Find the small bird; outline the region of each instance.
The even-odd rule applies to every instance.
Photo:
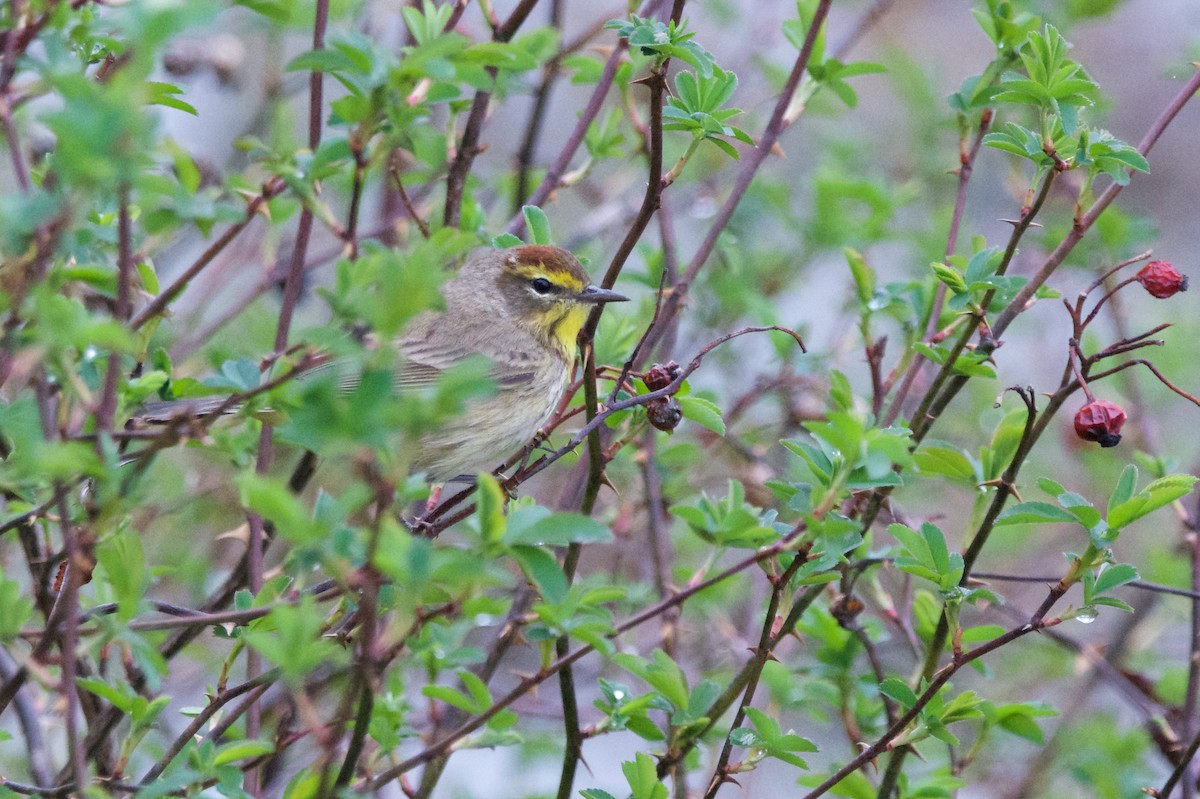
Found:
[[[443,284],[445,311],[427,311],[412,319],[396,341],[402,356],[395,383],[398,393],[431,386],[442,372],[478,354],[492,361],[490,375],[496,386],[492,395],[467,401],[461,413],[421,437],[409,459],[413,470],[423,472],[432,483],[444,483],[493,469],[530,440],[549,421],[568,384],[577,355],[577,337],[593,304],[628,300],[619,293],[593,285],[578,259],[566,249],[545,245],[524,245],[502,250],[478,250],[469,257],[457,276]],[[204,416],[215,408],[211,400],[148,404],[134,420],[158,425],[183,416]]]

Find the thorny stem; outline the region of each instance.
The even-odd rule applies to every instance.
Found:
[[[603,277],[601,287],[611,288],[637,242],[648,226],[659,204],[659,198],[667,183],[662,177],[662,102],[666,87],[665,74],[668,65],[664,62],[653,69],[647,81],[650,92],[649,158],[647,186],[639,212]],[[569,799],[582,744],[572,668],[568,663],[559,674],[566,731],[566,744],[557,799]],[[584,388],[587,419],[594,419],[598,412],[598,398],[594,349],[592,343],[603,307],[598,305],[591,312],[580,334],[584,347]],[[591,514],[604,478],[605,461],[600,427],[594,427],[587,436],[588,474],[580,509],[586,516]],[[569,581],[572,577],[579,555],[579,546],[572,544],[563,567]],[[570,641],[563,635],[556,642],[556,653],[559,658],[567,657]],[[675,0],[671,18],[678,20],[682,15],[684,0]]]
[[[194,736],[198,734],[214,715],[232,700],[258,687],[265,687],[278,679],[279,670],[272,670],[224,691],[209,701],[207,705],[198,712],[184,729],[176,736],[167,750],[148,770],[140,781],[141,786],[149,786],[160,776],[187,744],[194,740]]]
[[[1014,494],[1017,477],[1024,462],[1057,410],[1076,387],[1064,378],[1064,385],[1053,395],[1039,416],[1032,389],[1013,388],[1026,405],[1027,413],[1021,438],[1010,462],[1002,474],[986,513],[963,555],[963,572],[959,584],[965,586],[971,580],[972,570],[1009,498]],[[926,680],[932,679],[949,634],[949,618],[943,609],[927,649],[921,677]],[[877,796],[884,799],[890,796],[903,763],[909,751],[908,746],[893,750]]]
[[[1036,293],[1061,264],[1099,217],[1115,199],[1124,187],[1119,183],[1113,181],[1047,258],[1039,269],[1017,293],[992,324],[989,336],[980,343],[980,350],[989,353],[995,349],[1004,333],[1015,318],[1026,309]],[[1145,157],[1171,122],[1183,107],[1200,88],[1200,70],[1198,70],[1155,120],[1138,144],[1138,151]],[[931,408],[935,418],[953,399],[969,378],[957,375]],[[933,421],[914,415],[914,422],[927,428]],[[1056,175],[1058,171],[1051,171],[1050,175]]]
[[[1038,613],[1029,622],[1011,630],[972,650],[955,655],[952,661],[936,673],[930,683],[910,709],[903,714],[875,743],[867,747],[857,756],[835,772],[810,792],[804,795],[803,799],[815,799],[824,795],[845,777],[861,768],[889,749],[891,745],[919,715],[957,671],[971,662],[1029,633],[1058,624],[1057,618],[1045,622]]]
[[[964,140],[960,144],[960,162],[955,203],[951,218],[945,250],[945,258],[949,259],[956,250],[959,230],[968,198],[968,185],[973,172],[975,162],[981,149],[982,140],[990,127],[993,116],[991,109],[985,109],[981,114],[980,121],[974,138],[968,148]],[[890,424],[896,417],[926,360],[923,354],[917,353],[910,364],[894,397],[891,410],[885,424]],[[939,281],[925,332],[925,340],[932,341],[937,333],[947,290],[946,285]]]
[[[560,186],[563,176],[567,171],[572,159],[584,141],[589,127],[598,115],[611,88],[619,66],[628,48],[628,40],[620,39],[609,56],[594,89],[571,132],[554,162],[548,169],[543,179],[523,205],[542,206]],[[520,236],[525,230],[526,225],[523,213],[518,210],[505,227],[505,232]],[[639,13],[646,17],[660,6],[664,0],[648,0]]]
[[[913,416],[912,425],[914,442],[919,443],[938,415],[933,409],[939,400],[942,388],[954,375],[954,363],[976,333],[976,326],[982,321],[995,291],[988,291],[980,301],[979,310],[973,315],[970,323],[966,324],[951,349]],[[1058,173],[1050,170],[1046,176],[1034,202],[1016,223],[997,270],[997,274],[1004,275],[1016,252],[1018,243],[1032,224],[1049,194],[1050,189]],[[893,420],[899,413],[900,407],[894,402],[888,417]],[[999,333],[993,333],[992,338],[998,337]]]
[[[292,319],[302,291],[304,266],[314,219],[310,205],[305,203],[299,218],[289,272],[285,281],[274,343],[274,352],[282,352],[287,349]],[[248,513],[249,533],[247,556],[247,587],[253,595],[261,590],[263,582],[263,554],[266,537],[263,517],[252,510]],[[313,70],[309,77],[308,146],[314,153],[320,145],[323,115],[323,72]],[[266,475],[273,459],[274,426],[266,422],[261,429],[256,453],[255,472]],[[323,51],[329,11],[329,0],[317,0],[313,25],[312,50]],[[260,714],[258,703],[251,703],[247,715],[246,736],[253,738],[259,736]],[[247,653],[246,674],[248,681],[257,677],[261,666],[260,654],[251,648]],[[261,788],[256,769],[246,773],[246,790],[256,796]]]
[[[381,772],[373,778],[356,784],[355,790],[377,790],[402,774],[417,766],[435,759],[450,751],[455,742],[487,723],[491,718],[565,667],[574,663],[594,650],[593,644],[583,644],[563,658],[557,659],[534,674],[522,677],[516,686],[487,709],[430,745],[423,751]],[[681,605],[693,596],[793,547],[796,540],[806,528],[801,524],[777,541],[706,579],[692,584],[615,626],[609,637],[613,638],[660,616],[669,609]]]
[[[558,672],[564,727],[564,752],[559,784],[556,799],[570,799],[578,764],[582,756],[582,738],[577,693],[572,666],[568,665]],[[571,543],[568,548],[563,563],[563,571],[568,583],[573,583],[582,547],[579,543]],[[570,640],[564,634],[555,641],[556,656],[561,659],[570,654]],[[591,506],[583,508],[584,514],[590,514]]]
[[[442,223],[447,227],[457,227],[461,219],[462,203],[466,182],[475,158],[483,149],[479,144],[491,97],[490,90],[481,89],[476,91],[462,136],[457,148],[446,179],[446,200]],[[508,19],[493,32],[493,42],[508,42],[536,5],[537,0],[521,0]],[[489,67],[488,71],[494,80],[497,72],[494,67]]]
[[[751,705],[764,666],[772,654],[772,635],[782,595],[790,580],[807,559],[797,556],[780,576],[771,579],[772,588],[757,647],[751,660],[751,668],[742,699],[726,736],[704,799],[713,799],[728,777],[727,769],[733,746],[732,735],[734,730],[741,726],[746,714],[746,709]]]
[[[1112,182],[1055,249],[1025,286],[1021,288],[992,325],[993,336],[999,338],[1054,272],[1083,236],[1120,193],[1124,187],[1120,183]],[[1200,88],[1200,70],[1196,71],[1152,124],[1137,146],[1140,155],[1147,156],[1155,144],[1175,117]]]
[[[657,775],[661,779],[685,758],[704,738],[720,719],[737,700],[758,668],[752,659],[746,663],[721,694],[704,713],[709,719],[709,723],[683,746],[662,756],[657,767]],[[772,650],[786,637],[792,634],[803,615],[824,590],[822,585],[807,587],[794,598],[792,607],[787,616],[772,633],[768,649]]]
[[[770,119],[754,148],[745,155],[731,191],[709,228],[708,232],[681,278],[675,285],[664,306],[663,312],[653,332],[648,334],[649,350],[665,336],[685,302],[691,286],[714,249],[721,234],[728,224],[756,174],[789,123],[784,117],[806,71],[818,35],[824,25],[832,0],[819,0],[798,56],[780,93]]]

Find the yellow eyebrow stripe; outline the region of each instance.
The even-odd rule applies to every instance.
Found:
[[[540,277],[544,277],[559,286],[564,287],[576,294],[585,287],[575,276],[564,270],[548,268],[543,262],[533,264],[518,264],[510,269],[513,273],[525,279],[532,280]]]

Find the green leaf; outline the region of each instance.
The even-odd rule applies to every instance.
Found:
[[[849,266],[855,285],[857,295],[860,305],[865,306],[871,301],[874,295],[877,279],[876,273],[866,262],[863,256],[857,251],[849,247],[844,247],[843,253]]]
[[[903,707],[907,709],[913,707],[917,701],[917,697],[909,685],[900,679],[894,677],[885,679],[880,685],[879,689],[881,693],[897,702]]]
[[[510,547],[509,551],[521,567],[526,576],[537,588],[544,599],[551,603],[560,603],[566,599],[569,589],[569,584],[557,560],[547,551],[537,547],[521,545]]]
[[[491,41],[474,43],[461,52],[460,57],[465,61],[508,71],[526,71],[534,69],[538,66],[537,59],[530,53],[512,43]]]
[[[244,631],[243,638],[269,661],[279,667],[284,680],[290,687],[298,687],[311,676],[312,671],[320,666],[334,667],[347,659],[347,652],[324,637],[325,616],[311,595],[306,594],[300,602],[294,605],[278,605],[272,608],[268,616]]]
[[[492,245],[499,249],[506,249],[512,247],[519,246],[525,243],[520,238],[513,234],[509,233],[505,233],[492,238]]]
[[[130,691],[129,693],[123,692],[107,681],[97,677],[76,678],[77,686],[107,701],[115,707],[126,713],[130,712],[135,695]]]
[[[1014,714],[1006,717],[997,723],[1000,728],[1008,732],[1038,745],[1044,744],[1044,734],[1040,726],[1031,718],[1027,716]]]
[[[686,709],[689,703],[689,695],[686,678],[681,669],[663,650],[655,650],[650,660],[628,653],[620,653],[613,656],[613,661],[618,665],[636,675],[652,687],[675,708]]]
[[[1114,597],[1103,596],[1094,598],[1090,604],[1111,607],[1129,613],[1134,612],[1134,608],[1127,603]]]
[[[1190,492],[1199,478],[1191,475],[1176,474],[1157,479],[1136,495],[1114,507],[1108,514],[1108,523],[1112,528],[1120,529],[1150,513],[1184,496]]]
[[[120,619],[127,620],[132,619],[137,611],[148,581],[141,537],[130,529],[123,529],[99,544],[96,549],[97,560],[103,567],[118,601]]]
[[[480,472],[477,476],[477,482],[475,495],[476,511],[481,537],[484,542],[492,543],[500,541],[505,534],[506,524],[504,513],[506,497],[494,475]]]
[[[979,482],[975,466],[964,452],[948,443],[927,438],[913,454],[914,464],[922,473],[940,475],[961,482],[973,485]]]
[[[1044,733],[1034,719],[1058,715],[1055,710],[1039,702],[1003,705],[992,709],[991,714],[999,728],[1037,744],[1041,744],[1044,740]]]
[[[199,112],[194,106],[178,98],[177,95],[182,94],[184,90],[179,87],[171,84],[149,80],[146,85],[148,92],[147,104],[168,107],[183,111],[197,117]]]
[[[22,628],[31,618],[34,606],[33,600],[24,596],[20,585],[17,581],[4,578],[4,571],[0,568],[0,643],[10,643],[16,639]]]
[[[275,752],[275,746],[271,741],[250,739],[232,742],[219,747],[212,762],[215,767],[242,760],[251,759]]]
[[[511,518],[508,532],[503,539],[505,544],[525,544],[539,546],[565,546],[572,543],[604,543],[612,540],[612,534],[609,528],[591,518],[578,513],[556,513],[547,516],[528,526],[514,530]]]
[[[1075,523],[1079,522],[1078,518],[1070,512],[1057,506],[1047,503],[1034,501],[1019,503],[1005,509],[996,520],[996,526],[1019,524],[1039,524],[1068,522]]]
[[[356,70],[357,66],[349,54],[340,49],[324,48],[324,49],[309,51],[298,56],[286,65],[285,71],[339,72]]]
[[[478,713],[487,707],[481,708],[471,697],[459,690],[450,686],[440,685],[424,685],[421,690],[422,694],[427,697],[444,703],[469,713]]]
[[[531,243],[547,245],[552,244],[552,238],[548,219],[542,209],[536,206],[528,205],[522,207],[522,212],[530,233]]]
[[[235,478],[241,501],[245,507],[257,513],[274,524],[280,535],[296,543],[311,543],[323,539],[329,531],[325,525],[314,522],[308,510],[297,496],[291,492],[287,486],[278,479],[250,472],[243,472]]]
[[[632,794],[632,799],[667,799],[668,789],[658,780],[654,760],[644,753],[637,752],[634,761],[627,761],[622,764],[622,770],[630,786]]]
[[[684,396],[678,398],[685,418],[697,423],[721,436],[725,435],[726,429],[720,408],[710,401],[694,396]]]
[[[1139,574],[1133,566],[1128,564],[1117,564],[1108,566],[1102,566],[1097,575],[1093,588],[1093,595],[1100,595],[1120,586],[1139,579]]]
[[[1115,488],[1108,501],[1107,512],[1110,517],[1116,507],[1131,499],[1136,488],[1138,473],[1137,467],[1133,464],[1128,464],[1122,472]]]
[[[837,370],[833,370],[830,374],[829,396],[836,408],[845,411],[852,410],[854,406],[854,398],[852,389],[849,381],[845,374]]]
[[[931,268],[938,280],[944,284],[952,291],[956,293],[963,293],[967,291],[968,285],[958,270],[953,267],[943,263],[933,262]]]
[[[257,363],[251,359],[227,360],[221,366],[218,375],[210,376],[203,381],[205,386],[216,389],[226,389],[239,392],[246,392],[257,388],[261,382],[261,374]]]
[[[491,694],[482,679],[472,672],[464,669],[459,671],[459,677],[469,692],[476,706],[480,710],[484,710],[492,704]]]

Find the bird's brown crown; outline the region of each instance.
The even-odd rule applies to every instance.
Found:
[[[590,281],[580,262],[569,251],[555,246],[533,244],[515,247],[506,261],[506,269],[527,278],[543,276],[574,293],[582,290]]]

